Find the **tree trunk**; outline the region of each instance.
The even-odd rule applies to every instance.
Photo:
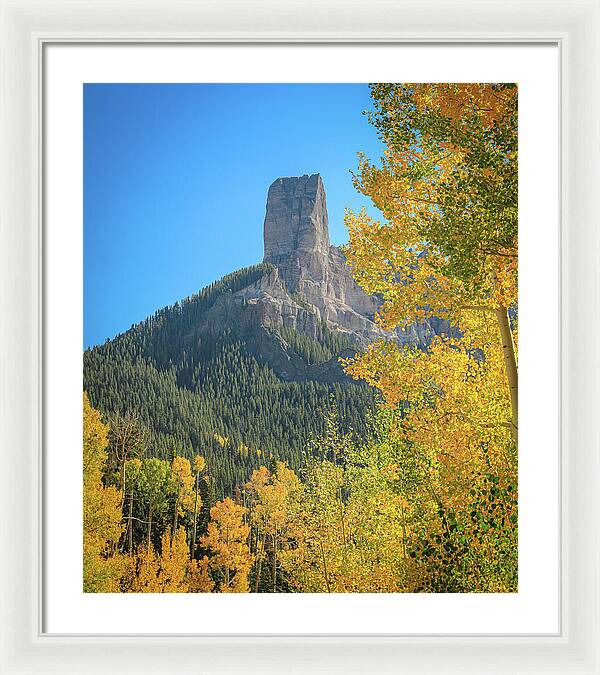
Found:
[[[123,509],[125,500],[125,472],[126,458],[124,457],[121,463],[121,489],[122,493],[121,498],[121,509]]]
[[[328,593],[331,593],[331,591],[328,574],[326,559],[323,546],[321,539],[319,539],[319,543],[321,554],[323,566],[323,572],[327,590]]]
[[[148,515],[148,521],[147,542],[147,550],[150,551],[151,541],[152,519],[152,515],[153,515],[151,506],[149,506]]]
[[[199,471],[196,475],[195,497],[194,514],[193,536],[192,541],[191,553],[190,555],[191,559],[194,559],[195,554],[197,531],[197,521],[198,499],[198,494],[199,486],[198,488],[199,478]]]
[[[255,582],[255,593],[259,592],[260,579],[261,573],[262,560],[262,556],[264,552],[264,538],[261,540],[259,535],[258,541],[257,552],[258,553],[257,560],[257,566]]]
[[[175,505],[174,516],[172,530],[171,539],[174,539],[176,533],[178,520],[179,496],[180,497],[179,493],[178,493]]]
[[[404,506],[405,505],[401,504],[402,527],[402,538],[403,556],[406,560],[407,557],[406,544],[406,538],[405,515]]]
[[[276,532],[273,535],[273,560],[272,565],[273,587],[273,593],[276,593],[276,576],[277,554],[277,541]]]
[[[505,368],[510,395],[512,414],[511,429],[515,443],[518,443],[518,371],[513,339],[510,327],[507,308],[500,306],[495,311],[499,327],[503,351]]]
[[[340,520],[342,532],[342,539],[344,546],[344,554],[345,556],[346,536],[345,520],[344,511],[344,505],[342,495],[342,491],[341,486],[338,491],[338,500],[340,515]]]
[[[134,495],[133,490],[130,496],[129,509],[128,535],[128,552],[131,554],[133,550],[133,505]]]

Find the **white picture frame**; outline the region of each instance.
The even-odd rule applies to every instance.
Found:
[[[357,3],[323,0],[318,4],[263,0],[190,3],[183,0],[87,0],[0,0],[2,57],[1,132],[0,329],[0,433],[4,470],[0,472],[2,596],[0,602],[0,673],[112,672],[202,673],[354,673],[600,673],[600,569],[598,415],[599,403],[598,229],[599,137],[600,4],[599,0],[447,1]],[[43,633],[41,621],[43,606],[42,566],[44,454],[43,399],[44,395],[43,176],[43,51],[46,44],[76,42],[205,42],[541,42],[559,45],[561,64],[561,324],[562,564],[561,629],[558,635],[388,636],[316,635],[311,636],[159,635],[64,635]]]

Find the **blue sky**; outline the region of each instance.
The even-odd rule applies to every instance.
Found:
[[[263,260],[262,233],[267,188],[278,177],[320,172],[326,188],[332,244],[347,241],[343,221],[344,207],[358,209],[371,203],[354,190],[349,171],[356,168],[358,150],[377,160],[381,153],[380,143],[361,111],[371,108],[368,85],[162,84],[84,84],[84,347],[95,345],[124,331],[159,308],[183,298],[228,273]]]

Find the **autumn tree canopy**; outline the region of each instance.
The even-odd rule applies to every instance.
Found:
[[[355,181],[358,190],[370,197],[386,218],[384,222],[374,221],[363,212],[345,216],[350,238],[346,253],[358,283],[369,292],[380,293],[385,301],[377,319],[388,330],[436,317],[446,318],[463,336],[460,346],[446,342],[450,349],[463,349],[465,355],[484,348],[490,334],[489,321],[495,322],[509,408],[497,422],[510,429],[516,442],[518,427],[518,387],[516,345],[516,323],[518,251],[517,226],[517,90],[514,84],[384,84],[371,86],[375,110],[369,116],[386,148],[379,167],[362,155]]]
[[[381,340],[345,364],[349,373],[380,389],[390,410],[400,411],[389,431],[416,461],[429,465],[429,476],[421,486],[433,501],[428,502],[421,490],[407,504],[407,511],[435,506],[440,519],[429,519],[414,555],[424,564],[430,558],[432,589],[449,589],[449,570],[453,584],[474,587],[474,575],[494,580],[492,588],[503,589],[515,584],[517,515],[516,508],[518,416],[517,321],[518,222],[517,215],[517,88],[512,84],[385,84],[372,86],[374,110],[369,117],[385,147],[379,166],[363,156],[354,183],[383,213],[385,220],[375,221],[364,212],[346,214],[350,240],[345,252],[357,282],[369,292],[380,294],[384,301],[377,319],[384,329],[394,331],[437,318],[445,320],[446,330],[432,338],[426,348],[407,347],[392,339]]]

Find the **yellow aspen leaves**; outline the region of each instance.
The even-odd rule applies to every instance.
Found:
[[[167,530],[163,535],[161,541],[161,551],[158,555],[152,546],[148,547],[141,546],[134,561],[134,573],[131,585],[130,592],[139,593],[184,593],[189,591],[189,555],[185,532],[182,528],[179,528],[174,538]]]
[[[125,567],[124,557],[117,554],[116,549],[123,531],[121,507],[122,495],[115,487],[105,487],[102,482],[104,468],[107,460],[108,428],[102,421],[100,413],[91,407],[88,397],[84,392],[83,400],[83,592],[118,592],[120,588],[120,579]]]
[[[208,531],[201,541],[201,546],[211,551],[210,567],[219,577],[218,592],[232,592],[241,593],[249,591],[248,577],[252,564],[252,560],[247,541],[250,528],[244,521],[247,511],[243,506],[237,504],[230,498],[226,498],[211,508],[211,520],[208,526]]]
[[[432,320],[445,320],[446,329],[421,348],[403,346],[391,339],[379,341],[343,364],[349,373],[379,389],[389,410],[399,410],[388,433],[429,463],[429,474],[421,488],[401,503],[405,512],[417,509],[431,516],[422,523],[421,535],[412,548],[414,590],[450,590],[464,586],[477,590],[508,590],[516,584],[516,514],[518,399],[517,347],[518,343],[517,298],[518,247],[517,234],[517,88],[513,85],[479,84],[386,84],[371,86],[375,109],[370,118],[387,147],[378,167],[362,156],[354,183],[383,212],[386,221],[373,221],[365,212],[345,214],[350,239],[345,251],[356,281],[369,293],[378,293],[384,299],[377,320],[389,332]]]

